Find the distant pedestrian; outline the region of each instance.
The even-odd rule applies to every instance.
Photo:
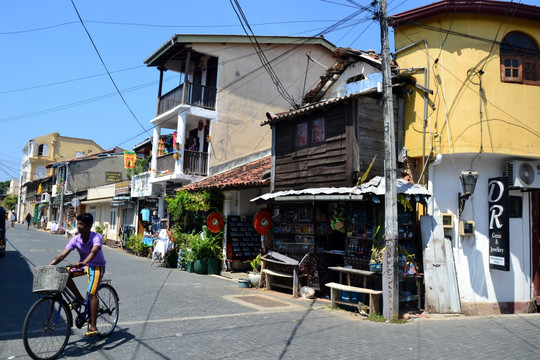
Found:
[[[32,218],[31,214],[29,212],[25,218],[27,225],[27,230],[29,230],[30,225]]]
[[[45,229],[47,220],[45,216],[43,214],[40,220],[40,227],[41,229]]]
[[[17,219],[15,211],[12,211],[11,218],[11,228],[14,229],[14,226]]]

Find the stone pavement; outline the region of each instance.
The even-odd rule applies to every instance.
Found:
[[[326,301],[293,300],[289,295],[272,292],[239,289],[234,281],[222,277],[196,275],[177,270],[150,266],[151,261],[129,255],[115,249],[105,248],[104,252],[108,262],[106,278],[110,278],[120,297],[120,321],[114,333],[105,340],[83,340],[84,330],[74,329],[63,358],[100,359],[308,359],[330,358],[334,359],[357,358],[384,359],[540,359],[540,316],[536,314],[459,318],[439,316],[435,319],[423,319],[399,325],[369,322],[349,312],[329,310]],[[31,267],[48,263],[67,243],[65,237],[34,230],[26,231],[21,224],[9,231],[6,258],[0,258],[0,308],[3,312],[0,328],[0,359],[27,359],[21,339],[21,330],[26,312],[37,297],[31,292],[32,280]],[[67,259],[72,262],[78,260],[74,254]],[[79,279],[82,287],[86,279]]]

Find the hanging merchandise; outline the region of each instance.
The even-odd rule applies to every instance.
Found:
[[[338,207],[340,208],[335,209],[332,216],[331,222],[331,226],[333,230],[339,231],[343,233],[345,233],[345,209],[342,207]]]
[[[164,155],[165,151],[165,140],[162,138],[160,138],[158,144],[158,156],[160,156]]]
[[[255,215],[254,222],[254,227],[257,232],[262,235],[265,235],[271,230],[272,226],[272,214],[267,210],[261,210]]]
[[[222,216],[222,215],[217,212],[212,212],[214,213],[209,214],[207,218],[206,224],[209,231],[213,233],[217,233],[222,230],[224,224],[224,220]]]

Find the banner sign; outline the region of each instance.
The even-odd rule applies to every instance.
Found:
[[[489,268],[498,270],[509,271],[510,269],[509,217],[509,190],[508,188],[509,180],[507,176],[488,179],[489,230]]]
[[[124,151],[124,165],[126,169],[134,168],[137,157],[135,152],[131,151]]]

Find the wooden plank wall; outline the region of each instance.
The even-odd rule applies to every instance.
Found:
[[[316,187],[328,187],[351,186],[352,180],[348,175],[347,166],[347,154],[346,125],[351,122],[351,103],[342,104],[304,116],[280,122],[275,125],[276,137],[276,158],[275,191],[294,189],[300,189]],[[326,135],[326,141],[323,145],[314,146],[299,150],[295,150],[294,146],[296,126],[299,123],[315,119],[325,117]]]
[[[377,155],[376,160],[369,174],[368,179],[377,176],[384,176],[384,125],[381,100],[368,97],[358,97],[356,107],[356,127],[357,151],[358,153],[356,162],[354,172],[356,176],[360,176],[366,171],[374,156]],[[398,133],[400,128],[398,124],[398,99],[394,97],[396,144],[399,138]],[[395,149],[399,152],[402,149]]]

